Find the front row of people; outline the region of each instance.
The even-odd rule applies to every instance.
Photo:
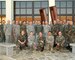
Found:
[[[53,46],[54,46],[54,36],[52,35],[51,31],[48,32],[47,37],[44,37],[44,36],[42,32],[39,32],[38,37],[36,38],[36,37],[33,32],[30,32],[29,36],[27,36],[26,32],[24,30],[21,31],[21,35],[19,36],[17,45],[20,48],[21,51],[22,49],[26,49],[27,46],[29,48],[32,50],[34,49],[35,50],[43,51],[44,49],[53,51]],[[56,44],[56,49],[59,49],[64,47],[65,39],[64,36],[63,36],[61,31],[58,32],[58,36],[56,38],[55,44]],[[37,39],[37,40],[36,40]]]

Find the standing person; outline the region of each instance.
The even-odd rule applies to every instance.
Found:
[[[46,46],[47,50],[49,50],[53,51],[54,39],[54,37],[50,31],[49,31],[47,36],[46,39]]]
[[[29,37],[30,32],[34,31],[32,32],[35,33],[35,29],[31,21],[30,20],[29,25],[28,24],[26,30],[27,28],[27,33]]]
[[[60,32],[59,30],[58,35],[56,38],[56,47],[58,50],[64,47],[65,39],[64,35],[63,37],[61,30]]]
[[[48,33],[49,30],[51,30],[51,28],[48,23],[49,22],[45,21],[45,25],[43,26],[44,32],[43,32],[45,36],[46,37]]]
[[[35,26],[36,36],[36,44],[38,44],[38,39],[37,38],[39,34],[39,32],[42,32],[43,34],[43,26],[42,26],[40,21],[37,21],[37,25]]]
[[[6,40],[5,42],[8,43],[12,43],[11,35],[12,33],[12,25],[10,23],[10,19],[9,21],[8,19],[7,24],[5,24],[4,29]]]
[[[18,39],[18,46],[20,49],[21,50],[26,48],[27,44],[28,37],[25,31],[23,30],[22,30],[20,35]]]
[[[21,26],[21,32],[22,30],[26,31],[26,22],[24,21]]]
[[[28,45],[31,50],[35,49],[34,48],[35,41],[35,37],[33,32],[30,32],[30,35],[28,37]]]
[[[1,27],[2,32],[2,36],[3,38],[2,39],[4,43],[5,41],[5,36],[4,29],[5,21],[3,20],[1,25],[2,29]]]
[[[16,24],[15,25],[15,20],[13,20],[12,23],[12,39],[14,44],[15,42],[15,34],[14,36],[15,32],[15,28]]]
[[[16,22],[14,30],[14,33],[15,43],[17,43],[18,38],[20,35],[20,26],[17,20]]]
[[[0,22],[0,42],[3,42],[3,37],[2,28],[2,24]]]
[[[38,43],[38,47],[37,45],[38,50],[42,52],[44,49],[44,48],[45,36],[44,38],[42,32],[39,32],[38,39],[37,37]]]

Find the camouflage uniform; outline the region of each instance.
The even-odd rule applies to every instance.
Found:
[[[10,24],[5,24],[4,29],[6,39],[6,43],[12,43],[12,38],[11,40],[12,34],[12,25]]]
[[[46,46],[47,50],[51,50],[49,49],[53,48],[54,42],[54,36],[50,35],[52,36],[47,36],[46,39]]]
[[[28,39],[28,46],[33,49],[33,48],[35,41],[35,36],[29,36]]]
[[[44,46],[45,38],[43,37],[39,37],[38,35],[38,49],[42,51],[44,50]]]
[[[30,33],[31,32],[35,33],[35,29],[33,25],[27,25],[27,29],[26,27],[27,31],[28,37]]]
[[[64,42],[65,40],[64,36],[57,36],[56,39],[56,44],[59,43],[59,46],[64,47],[63,46],[64,46]],[[60,45],[62,44],[62,46]]]
[[[24,46],[27,46],[27,39],[28,39],[26,34],[22,35],[20,35],[18,39],[19,40],[22,42],[26,41],[24,42],[26,43],[22,44],[18,42],[18,45],[21,50],[26,47]]]
[[[46,38],[47,34],[51,29],[52,28],[48,25],[45,25],[43,26],[44,32],[43,32]]]

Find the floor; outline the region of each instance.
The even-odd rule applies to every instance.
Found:
[[[75,54],[74,54],[67,50],[63,51],[59,52],[61,51],[56,51],[52,52],[48,51],[42,51],[44,52],[37,51],[23,50],[18,52],[16,51],[14,51],[14,55],[12,57],[8,57],[5,55],[1,54],[0,56],[0,60],[75,60]]]

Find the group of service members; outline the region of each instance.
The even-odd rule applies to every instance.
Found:
[[[14,43],[21,49],[19,50],[26,49],[26,47],[27,47],[32,50],[34,49],[36,50],[43,51],[45,49],[53,51],[54,46],[57,50],[58,50],[62,48],[69,48],[70,50],[70,45],[68,44],[73,43],[75,43],[75,25],[70,21],[65,21],[67,20],[61,21],[58,19],[53,21],[55,22],[52,24],[53,23],[48,24],[48,21],[44,21],[43,20],[42,25],[40,21],[32,21],[34,22],[30,21],[29,22],[27,21],[28,22],[22,21],[14,21],[14,19],[10,25],[10,21],[8,20],[6,24],[3,23],[2,25],[0,22],[0,42],[13,43]]]

